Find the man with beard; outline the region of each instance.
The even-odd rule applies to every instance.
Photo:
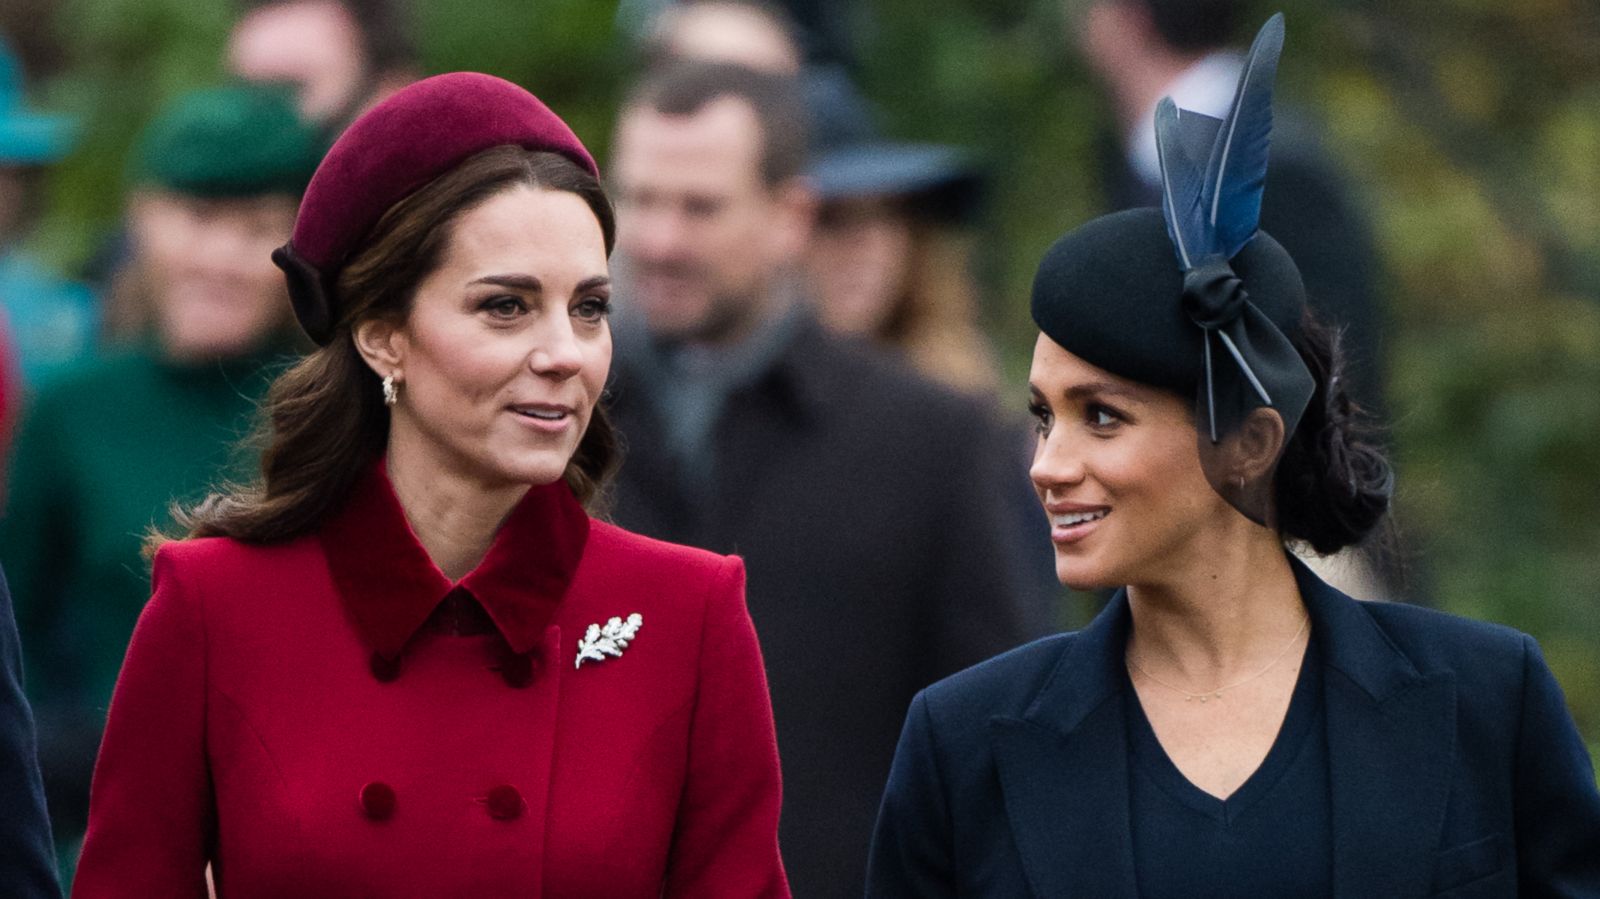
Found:
[[[785,800],[779,840],[796,896],[860,896],[870,832],[905,708],[917,688],[1050,629],[1056,594],[1046,520],[1025,480],[1025,460],[1014,434],[998,426],[979,404],[934,386],[874,349],[825,334],[801,295],[797,270],[811,226],[816,200],[801,175],[807,162],[804,108],[792,79],[721,64],[681,61],[648,75],[623,108],[613,146],[612,174],[619,210],[619,304],[612,411],[628,452],[614,502],[618,523],[652,536],[744,556],[749,571],[749,604],[766,657],[783,766]]]

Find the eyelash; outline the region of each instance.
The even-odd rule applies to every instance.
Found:
[[[1125,418],[1114,409],[1099,403],[1090,403],[1085,409],[1087,425],[1093,430],[1102,431],[1109,430],[1124,422]],[[1102,415],[1111,420],[1103,423],[1097,419]]]
[[[573,311],[581,319],[588,322],[597,323],[605,319],[611,314],[612,305],[609,299],[594,296],[583,299]],[[593,311],[585,313],[586,309]]]
[[[516,316],[507,313],[513,312],[519,315],[527,312],[527,306],[519,297],[508,295],[501,295],[488,298],[479,304],[479,310],[491,313],[496,318],[509,319]]]
[[[488,312],[496,318],[509,319],[528,312],[528,306],[522,299],[508,294],[485,299],[479,306],[480,311]],[[583,300],[571,311],[583,321],[598,322],[608,317],[612,309],[610,301],[601,297],[591,296]]]
[[[1031,402],[1028,406],[1028,412],[1034,419],[1034,431],[1041,437],[1047,435],[1051,426],[1051,412],[1044,404],[1036,402]]]
[[[1127,421],[1125,416],[1108,406],[1098,403],[1091,403],[1085,407],[1085,425],[1093,431],[1104,433],[1112,430]],[[1048,434],[1053,424],[1053,416],[1048,407],[1041,403],[1033,402],[1028,405],[1028,411],[1035,421],[1034,430],[1041,437]],[[1108,420],[1103,422],[1099,420],[1102,415]]]

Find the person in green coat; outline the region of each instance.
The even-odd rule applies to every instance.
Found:
[[[56,836],[68,866],[86,822],[89,783],[105,713],[129,637],[150,590],[140,543],[153,525],[165,524],[171,502],[196,500],[220,480],[244,475],[256,460],[239,447],[272,374],[295,350],[282,279],[269,256],[291,233],[299,198],[321,155],[318,135],[299,121],[287,91],[232,85],[184,94],[147,127],[132,157],[127,221],[133,248],[129,265],[144,328],[137,344],[68,372],[40,391],[24,414],[13,457],[0,529],[0,558],[10,578],[21,634],[31,661],[29,692],[38,716],[41,757]]]

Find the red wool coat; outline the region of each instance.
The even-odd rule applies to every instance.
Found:
[[[312,536],[268,548],[215,538],[169,544],[155,557],[154,594],[137,627],[120,677],[93,783],[90,823],[73,892],[77,897],[201,897],[208,860],[221,897],[690,897],[788,896],[776,839],[780,799],[778,758],[763,666],[744,600],[741,560],[650,540],[588,518],[564,484],[535,489],[516,507],[479,568],[452,585],[416,543],[380,465],[364,479],[345,508]],[[588,626],[638,613],[643,621],[622,654],[575,664]]]

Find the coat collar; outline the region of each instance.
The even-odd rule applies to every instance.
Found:
[[[1124,649],[1131,621],[1126,592],[1120,590],[1087,628],[1061,643],[1060,659],[1020,718],[991,718],[991,742],[996,758],[1007,813],[1029,883],[1035,896],[1132,896],[1137,894],[1129,808],[1126,726],[1121,696]]]
[[[1426,895],[1431,887],[1434,859],[1442,835],[1456,748],[1456,689],[1452,673],[1421,674],[1363,606],[1320,580],[1296,559],[1295,573],[1326,663],[1325,694],[1332,808],[1335,895],[1341,897]]]
[[[376,654],[388,660],[397,660],[408,641],[450,591],[461,587],[480,603],[514,652],[526,653],[537,647],[571,581],[586,544],[591,520],[564,482],[530,489],[509,514],[481,563],[458,582],[452,582],[437,567],[413,534],[380,460],[361,477],[344,506],[318,532],[336,588],[361,637]]]
[[[1455,741],[1455,690],[1449,675],[1422,676],[1361,604],[1324,583],[1299,561],[1290,559],[1325,665],[1326,732],[1329,746],[1335,890],[1338,897],[1425,895],[1442,826]],[[1137,894],[1129,814],[1126,730],[1122,701],[1124,652],[1131,621],[1126,592],[1120,590],[1087,628],[1062,643],[1057,664],[1020,716],[991,718],[991,737],[1007,811],[1030,886],[1038,896]]]

